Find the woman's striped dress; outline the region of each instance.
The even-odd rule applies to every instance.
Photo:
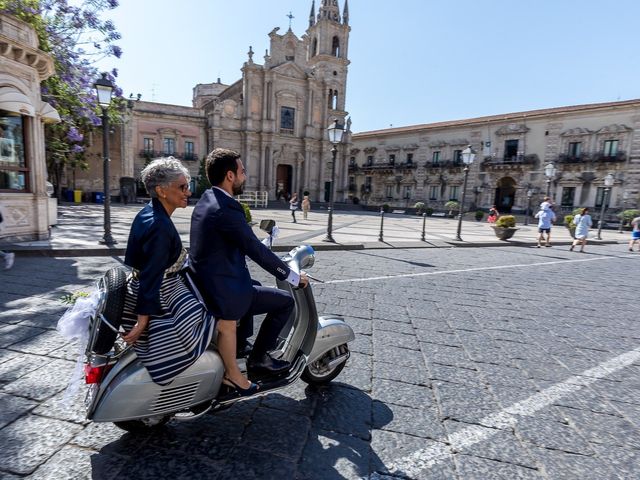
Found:
[[[134,345],[135,352],[148,371],[154,382],[163,385],[170,383],[173,379],[196,361],[211,342],[215,326],[215,319],[204,307],[187,287],[180,274],[171,273],[164,276],[160,290],[160,300],[164,314],[151,316],[147,331],[141,335]],[[123,317],[123,326],[126,332],[137,323],[137,315],[134,311],[139,284],[137,279],[132,279],[128,284]]]

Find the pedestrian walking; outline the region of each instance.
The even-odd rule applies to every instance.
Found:
[[[499,213],[496,207],[496,205],[493,205],[489,210],[489,215],[487,219],[488,223],[495,223],[499,217]]]
[[[537,248],[541,248],[541,243],[544,239],[545,234],[546,232],[546,236],[545,247],[551,247],[550,240],[550,235],[552,224],[555,221],[556,217],[555,213],[551,209],[549,203],[543,202],[540,210],[535,216],[538,220],[538,229]]]
[[[298,208],[298,200],[297,193],[293,193],[291,198],[289,202],[290,206],[291,214],[293,219],[293,223],[297,223],[296,219],[295,212]]]
[[[569,250],[573,251],[575,246],[579,244],[581,245],[580,252],[584,254],[584,248],[587,242],[588,233],[589,229],[593,224],[591,217],[588,213],[589,208],[582,208],[581,213],[575,216],[573,221],[576,225],[575,235],[575,239],[572,244]]]
[[[303,219],[307,220],[308,216],[308,212],[309,212],[311,208],[311,204],[309,199],[309,195],[304,195],[303,199],[301,204],[303,212]]]
[[[15,258],[15,253],[5,252],[1,250],[0,251],[0,258],[2,258],[4,262],[4,269],[7,270],[11,268],[12,268]],[[0,211],[0,230],[2,227],[3,219],[2,214]]]
[[[634,218],[631,222],[632,227],[633,227],[631,235],[631,239],[629,243],[629,251],[632,252],[633,250],[633,246],[637,241],[639,244],[638,251],[640,251],[640,216]]]

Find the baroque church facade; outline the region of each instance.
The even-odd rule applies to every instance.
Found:
[[[242,78],[230,85],[215,84],[199,84],[194,89],[194,107],[203,109],[206,120],[206,137],[208,148],[225,147],[240,151],[247,173],[246,190],[269,192],[269,199],[274,199],[281,193],[309,191],[313,199],[323,200],[330,178],[330,149],[326,129],[336,118],[341,125],[347,123],[345,106],[348,66],[349,16],[347,0],[341,15],[337,0],[323,0],[316,16],[314,1],[311,7],[308,30],[300,39],[290,29],[281,35],[276,27],[269,33],[270,47],[265,53],[263,65],[254,61],[254,52],[250,46],[247,59],[242,68]],[[338,192],[345,192],[347,173],[344,155],[340,155],[336,167]]]

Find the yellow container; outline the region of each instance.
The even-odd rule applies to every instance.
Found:
[[[77,203],[81,203],[82,199],[82,191],[80,190],[74,190],[74,202]]]

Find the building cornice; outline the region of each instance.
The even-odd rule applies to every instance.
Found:
[[[432,130],[454,127],[470,127],[492,123],[508,122],[530,120],[559,115],[573,113],[591,113],[603,110],[608,110],[626,108],[640,108],[640,98],[624,101],[559,107],[495,115],[458,120],[440,122],[362,132],[353,134],[354,141],[371,137],[377,137],[409,133],[409,134],[426,132]]]
[[[0,56],[13,60],[24,65],[35,69],[38,73],[41,81],[45,80],[55,73],[54,62],[51,56],[37,48],[37,41],[34,30],[26,23],[11,16],[0,14]]]

